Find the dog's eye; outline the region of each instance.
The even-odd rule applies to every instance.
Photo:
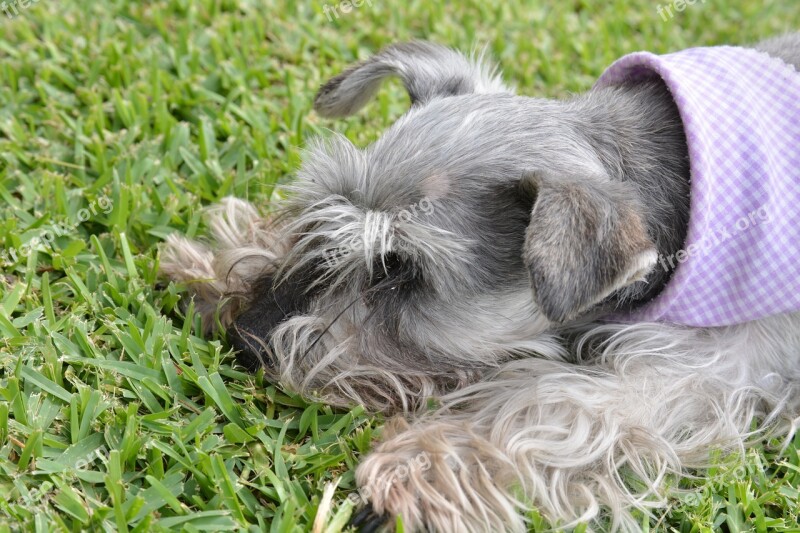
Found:
[[[406,288],[411,284],[418,281],[418,272],[416,267],[410,259],[402,257],[394,253],[389,253],[375,260],[373,267],[373,272],[371,280],[372,287],[378,288],[393,289]]]

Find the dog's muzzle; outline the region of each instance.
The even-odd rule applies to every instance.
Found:
[[[254,285],[251,299],[248,306],[226,330],[232,347],[236,350],[238,362],[252,371],[262,367],[269,370],[276,367],[271,344],[272,334],[279,325],[291,317],[300,315],[307,311],[312,297],[306,289],[309,281],[305,275],[274,285],[271,278],[264,278]]]
[[[251,371],[255,371],[259,368],[274,369],[276,364],[272,356],[272,350],[269,344],[269,337],[263,338],[250,329],[235,322],[232,326],[228,328],[227,333],[230,344],[236,352],[237,362]]]

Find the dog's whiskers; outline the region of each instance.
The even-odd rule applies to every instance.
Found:
[[[239,337],[251,348],[251,353],[255,354],[262,366],[269,368],[274,368],[275,364],[273,360],[275,356],[268,342],[253,333],[234,324],[234,329]],[[263,350],[255,349],[251,341]],[[267,359],[265,360],[264,354],[266,354]]]
[[[366,290],[355,298],[339,312],[305,351],[302,358],[305,359],[311,351],[319,342],[322,338],[348,310],[360,300],[371,293],[388,288],[390,290],[396,290],[398,285],[386,287],[382,285],[390,285],[395,281],[389,278],[383,280]],[[367,322],[374,315],[378,308],[375,308],[366,316],[362,322],[362,324]]]
[[[311,351],[319,342],[324,336],[333,326],[344,314],[346,312],[362,298],[360,294],[359,296],[355,298],[336,315],[333,319],[305,351],[302,358],[305,359]]]

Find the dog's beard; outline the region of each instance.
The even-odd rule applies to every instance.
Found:
[[[347,336],[346,331],[354,329],[361,332],[362,321],[346,314],[331,322],[325,319],[310,315],[290,318],[275,329],[270,339],[271,355],[277,363],[275,378],[288,388],[305,396],[340,406],[362,405],[372,412],[408,412],[424,406],[427,399],[443,394],[480,379],[482,372],[477,368],[437,370],[427,361],[411,361],[407,354],[393,349],[391,343],[375,341],[358,334]],[[360,310],[354,310],[353,315],[358,315]]]

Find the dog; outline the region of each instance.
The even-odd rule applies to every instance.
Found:
[[[523,511],[533,505],[559,528],[587,521],[606,529],[639,530],[633,509],[647,512],[664,505],[671,476],[708,465],[711,450],[739,451],[758,438],[794,432],[800,412],[800,312],[782,305],[794,297],[748,286],[747,279],[713,271],[691,277],[706,255],[729,253],[746,242],[755,247],[746,268],[762,268],[760,253],[776,228],[789,232],[799,208],[777,203],[775,194],[741,209],[724,204],[733,193],[707,194],[695,191],[735,172],[697,150],[696,130],[704,118],[686,115],[681,103],[702,106],[683,92],[682,77],[707,70],[681,67],[681,60],[643,54],[608,70],[591,91],[560,101],[517,96],[481,53],[470,56],[425,41],[392,45],[323,84],[314,107],[324,117],[345,117],[363,108],[387,76],[399,76],[410,96],[411,108],[372,145],[360,150],[341,135],[311,142],[285,203],[263,216],[248,202],[229,197],[209,211],[210,244],[170,235],[162,253],[161,269],[168,278],[187,284],[208,335],[223,328],[245,367],[259,368],[289,389],[334,405],[362,404],[372,412],[400,414],[385,426],[380,444],[361,462],[356,474],[360,495],[368,502],[353,523],[371,532],[401,515],[406,529],[445,531],[525,531]],[[786,83],[795,83],[800,61],[800,34],[790,34],[747,48],[722,47],[689,59],[731,66],[739,55],[768,63]],[[713,228],[694,207],[745,218],[748,227],[729,239],[707,240]],[[737,156],[754,162],[765,151],[743,138]],[[743,83],[733,75],[702,90],[726,91]],[[789,288],[797,288],[797,269],[788,267]],[[800,133],[780,136],[800,148]],[[744,104],[742,113],[763,113],[757,105]],[[760,71],[755,82],[779,83]],[[688,299],[672,299],[675,283]],[[729,298],[739,282],[749,289]],[[783,102],[796,112],[800,98]],[[795,166],[788,184],[800,182]],[[699,294],[703,300],[679,307]],[[700,180],[702,162],[710,175]]]

